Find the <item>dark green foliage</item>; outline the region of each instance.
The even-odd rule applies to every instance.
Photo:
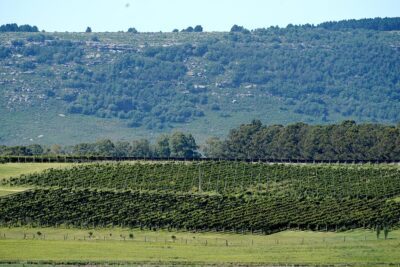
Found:
[[[139,157],[143,158],[158,157],[168,158],[169,157],[176,157],[189,159],[201,157],[198,151],[198,147],[194,138],[191,134],[185,134],[181,132],[176,132],[171,135],[164,134],[159,137],[154,145],[150,141],[146,139],[135,140],[131,142],[123,141],[118,141],[114,143],[108,139],[99,140],[94,143],[81,143],[71,146],[62,147],[58,145],[54,145],[50,147],[44,147],[36,144],[25,146],[0,146],[0,155],[5,156],[28,156],[49,155],[53,157],[61,156],[63,157],[68,155],[86,157],[92,156],[105,157]]]
[[[317,26],[320,27],[331,30],[335,30],[358,29],[365,29],[383,31],[389,31],[400,30],[400,20],[399,16],[394,18],[378,18],[360,19],[358,20],[354,19],[337,21],[327,22],[322,23]]]
[[[181,32],[189,32],[189,33],[194,31],[194,28],[191,26],[187,27],[186,29],[182,29]]]
[[[203,32],[203,27],[200,25],[196,25],[193,30],[195,32]]]
[[[87,33],[91,33],[92,31],[91,27],[87,27],[85,31]]]
[[[198,148],[194,139],[192,135],[191,134],[187,135],[184,134],[179,132],[175,132],[177,133],[172,134],[169,140],[169,145],[172,157],[183,158],[197,158],[200,156],[196,151]]]
[[[10,155],[17,156],[29,156],[40,155],[44,153],[45,151],[43,147],[41,145],[37,144],[31,144],[33,145],[23,146],[15,146],[11,147],[3,146],[0,145],[0,155],[7,156],[12,156]]]
[[[139,33],[136,28],[132,27],[131,26],[128,30],[129,33],[136,33],[134,34]]]
[[[256,119],[248,124],[244,124],[230,131],[228,137],[224,140],[214,137],[207,139],[201,148],[203,156],[211,158],[246,159],[304,160],[347,161],[400,161],[400,127],[377,124],[357,124],[353,121],[345,121],[340,124],[328,125],[311,125],[300,123],[286,126],[278,125],[266,126]],[[164,134],[159,136],[153,145],[147,138],[131,142],[113,142],[109,140],[100,140],[95,143],[82,143],[62,149],[62,154],[80,156],[135,157],[159,157],[196,158],[200,157],[199,148],[192,134],[185,134],[181,132],[176,132],[171,135]],[[16,146],[12,147],[0,146],[0,155],[11,156],[25,156],[54,154],[50,150],[39,145],[31,145],[27,146]],[[143,121],[138,116],[135,121]]]
[[[11,23],[13,24],[5,24],[0,26],[0,32],[38,32],[39,30],[37,26],[25,25],[21,25],[19,26],[15,23]]]
[[[219,142],[225,157],[231,158],[252,159],[264,158],[281,159],[293,159],[328,160],[368,160],[372,161],[377,160],[400,160],[400,128],[398,127],[375,124],[357,124],[353,121],[345,121],[338,125],[314,126],[301,123],[285,126],[280,125],[262,126],[261,121],[253,121],[252,123],[241,125],[239,128],[231,130],[226,140]]]
[[[250,33],[250,31],[246,29],[242,26],[239,26],[235,24],[236,25],[233,25],[230,31],[231,33],[236,32],[244,33],[246,34]]]

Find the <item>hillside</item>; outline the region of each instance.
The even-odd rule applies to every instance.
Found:
[[[107,33],[63,33],[1,32],[0,37],[0,143],[5,144],[51,143],[72,144],[108,137],[112,139],[154,138],[160,133],[177,129],[193,133],[201,142],[211,135],[224,136],[228,130],[252,119],[258,119],[267,124],[285,124],[301,121],[313,124],[335,122],[348,119],[364,122],[397,123],[400,118],[400,80],[400,35],[398,31],[342,28],[326,23],[326,28],[306,26],[273,27],[249,32],[238,27],[237,31],[225,32],[133,33],[129,32]]]

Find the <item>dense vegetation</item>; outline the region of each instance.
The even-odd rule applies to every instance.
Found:
[[[391,227],[398,224],[400,216],[400,203],[393,199],[400,194],[399,168],[395,166],[369,165],[360,166],[354,165],[294,165],[229,162],[191,162],[140,163],[130,164],[99,164],[83,165],[63,170],[50,170],[40,174],[32,174],[6,180],[2,183],[12,186],[34,187],[32,190],[0,198],[0,223],[8,225],[68,225],[81,227],[106,226],[114,225],[154,229],[167,228],[194,230],[212,230],[223,231],[227,230],[271,233],[289,228],[319,230],[339,230],[363,227],[376,228]]]
[[[378,224],[397,223],[400,212],[400,204],[392,202],[388,203],[384,200],[374,199],[365,200],[355,199],[348,199],[302,200],[286,198],[277,199],[271,198],[253,198],[198,195],[181,195],[160,193],[119,192],[80,190],[64,190],[60,189],[52,190],[39,189],[34,191],[30,191],[0,200],[1,206],[1,222],[15,225],[24,224],[48,225],[53,226],[62,224],[78,227],[109,226],[139,227],[150,229],[171,228],[193,230],[210,230],[223,231],[228,230],[270,233],[291,228],[314,230],[342,230],[366,226],[373,227]]]
[[[226,140],[222,141],[213,137],[208,140],[204,149],[205,155],[210,157],[247,158],[299,159],[324,160],[400,160],[400,127],[375,124],[357,124],[353,121],[345,121],[340,124],[332,125],[309,125],[302,123],[285,126],[279,125],[263,126],[260,121],[253,121],[252,123],[242,125],[235,129],[231,130]]]
[[[333,165],[310,166],[236,162],[219,161],[215,162],[176,162],[121,164],[98,164],[82,165],[68,169],[51,169],[42,173],[25,175],[4,181],[4,184],[15,186],[49,186],[65,188],[81,188],[127,190],[162,191],[187,193],[204,192],[226,194],[248,194],[297,197],[298,198],[316,197],[353,198],[371,198],[396,196],[400,191],[399,169],[395,168],[361,167],[353,167]]]
[[[98,141],[94,143],[82,143],[71,146],[67,146],[63,147],[59,145],[55,144],[49,147],[43,146],[36,144],[25,146],[4,146],[0,145],[0,155],[5,156],[63,156],[67,155],[82,156],[97,156],[120,157],[144,157],[148,158],[153,157],[164,158],[173,157],[190,159],[200,157],[200,153],[197,151],[198,147],[194,138],[191,134],[184,134],[180,132],[176,132],[170,135],[164,134],[159,136],[155,144],[150,143],[150,141],[146,139],[135,140],[131,142],[125,141],[118,141],[114,143],[108,139]]]
[[[37,26],[32,26],[27,24],[18,26],[16,23],[12,23],[10,24],[5,24],[0,26],[0,32],[38,32],[39,30]]]
[[[9,111],[28,110],[35,107],[45,111],[50,107],[56,106],[65,113],[118,119],[127,126],[147,130],[161,130],[206,118],[203,123],[215,121],[218,117],[230,120],[237,125],[244,122],[237,114],[247,114],[264,122],[281,120],[290,122],[292,117],[310,122],[331,122],[349,118],[359,121],[398,122],[400,118],[400,102],[398,73],[400,69],[399,36],[396,31],[399,18],[386,18],[321,24],[315,27],[310,25],[296,26],[290,25],[285,28],[272,27],[250,31],[236,25],[229,32],[223,33],[186,32],[182,33],[153,33],[149,34],[128,32],[115,34],[97,33],[62,34],[48,33],[7,33],[0,37],[0,71],[4,74],[0,86],[3,95],[0,104],[2,108]]]
[[[27,146],[0,146],[0,156],[7,156],[89,156],[163,158],[173,157],[190,159],[202,156],[210,158],[231,159],[319,160],[330,161],[400,161],[400,127],[380,124],[357,124],[353,121],[345,121],[340,124],[326,125],[311,125],[299,123],[286,126],[280,125],[264,125],[259,121],[255,120],[248,124],[244,124],[230,131],[227,137],[222,140],[212,136],[200,147],[201,155],[194,137],[190,134],[184,134],[180,132],[176,132],[171,135],[164,134],[159,136],[154,143],[147,139],[136,140],[132,142],[124,141],[113,142],[107,139],[98,141],[94,143],[82,143],[71,146],[54,145],[47,147],[36,144]]]
[[[338,21],[325,22],[318,25],[320,27],[331,30],[354,29],[366,29],[384,31],[389,31],[400,30],[400,18],[376,18],[372,19],[370,18],[368,19],[360,19],[358,20],[354,19]]]

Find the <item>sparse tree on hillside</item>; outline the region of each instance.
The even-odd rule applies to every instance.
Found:
[[[91,27],[87,27],[85,31],[87,33],[91,33],[92,31]]]

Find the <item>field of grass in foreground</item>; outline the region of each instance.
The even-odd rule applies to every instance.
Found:
[[[400,264],[400,230],[390,231],[388,240],[384,240],[383,236],[377,241],[375,231],[358,230],[340,233],[326,232],[286,231],[271,235],[248,235],[221,233],[201,233],[158,231],[146,231],[123,229],[84,229],[40,228],[0,228],[0,262],[49,261],[53,262],[86,263],[90,262],[101,263],[114,262],[127,263],[151,263],[214,264],[276,264],[280,263],[289,264],[348,264],[356,266],[376,266],[390,264]]]

